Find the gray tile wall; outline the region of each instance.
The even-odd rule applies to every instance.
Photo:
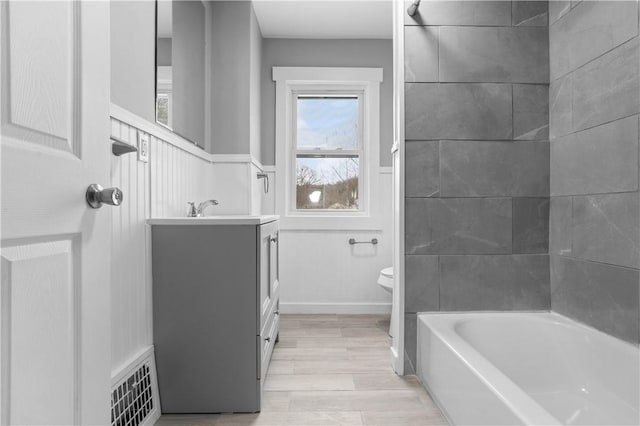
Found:
[[[549,42],[547,1],[428,1],[421,4],[418,16],[405,18],[405,118],[406,156],[405,181],[406,195],[405,354],[409,371],[415,363],[416,313],[427,311],[550,309],[549,258],[549,181],[550,177],[549,116]],[[596,71],[589,78],[601,78]]]
[[[551,261],[551,306],[553,310],[638,345],[640,337],[639,279],[640,255],[640,202],[638,196],[639,129],[640,93],[638,27],[639,12],[637,1],[586,1],[578,2],[551,2],[549,38],[550,46],[550,188],[551,192],[549,249]]]

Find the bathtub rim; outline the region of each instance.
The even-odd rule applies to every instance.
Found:
[[[455,316],[459,317],[472,317],[480,315],[520,316],[524,315],[547,316],[556,314],[549,311],[467,311],[463,312],[448,311],[444,312],[429,312],[417,314],[417,321],[423,321],[430,332],[456,356],[482,384],[488,388],[513,414],[525,424],[530,425],[557,425],[562,423],[557,419],[516,384],[504,373],[483,356],[480,352],[459,335],[456,330],[456,322],[447,317]],[[438,399],[434,391],[421,377],[420,365],[417,365],[417,373],[422,383],[446,417],[450,424],[454,424],[444,405]],[[417,350],[421,352],[422,348],[418,341]],[[433,327],[428,325],[427,321],[434,322]],[[419,340],[422,333],[417,333]],[[421,359],[418,354],[417,359]]]
[[[536,411],[540,411],[547,420],[537,424],[561,424],[558,420],[543,406],[536,401],[516,384],[502,371],[482,355],[482,353],[464,339],[458,332],[458,325],[462,321],[476,317],[495,316],[503,317],[514,316],[522,316],[539,321],[550,321],[564,327],[575,328],[579,330],[610,341],[615,345],[619,345],[626,350],[637,352],[640,360],[640,349],[638,345],[607,333],[570,317],[554,311],[546,310],[523,310],[521,311],[454,311],[418,312],[416,318],[418,331],[417,336],[418,342],[424,337],[420,330],[420,320],[424,323],[426,330],[451,352],[461,362],[469,368],[469,372],[492,391],[494,396],[504,403],[514,415],[524,422],[532,421],[527,415],[522,416],[521,410],[518,409],[499,392],[495,392],[497,386],[493,385],[481,372],[486,367],[485,375],[493,381],[493,372],[500,381],[505,381],[515,387],[515,392],[530,402],[530,406]],[[424,372],[421,365],[417,364],[417,378],[430,395],[449,423],[453,424],[451,417],[430,384],[423,380]],[[470,354],[479,359],[482,368],[472,366],[464,354]],[[418,355],[417,360],[421,360],[420,354],[424,349],[424,345],[417,344]],[[449,341],[446,337],[452,337],[454,341]],[[458,344],[461,348],[456,348],[452,346]],[[428,323],[435,323],[432,327]]]
[[[452,311],[422,312],[416,313],[416,318],[418,322],[421,316],[427,316],[431,317],[455,315],[458,316],[465,316],[497,314],[501,316],[533,315],[538,316],[542,314],[547,314],[552,317],[556,317],[560,319],[559,321],[565,325],[575,326],[584,330],[595,333],[607,339],[613,339],[617,342],[636,350],[640,349],[639,345],[603,331],[588,324],[558,312],[550,310],[530,310],[508,311],[488,311]]]

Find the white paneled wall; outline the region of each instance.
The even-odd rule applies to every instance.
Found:
[[[252,201],[251,196],[251,190],[249,177],[250,163],[230,161],[231,162],[216,162],[212,168],[212,173],[213,179],[216,183],[214,198],[220,203],[216,208],[217,214],[231,214],[242,215],[250,214]]]
[[[150,149],[151,163],[151,217],[160,217],[183,216],[187,213],[187,201],[198,203],[206,199],[215,198],[212,189],[211,162],[186,152],[177,147],[158,138],[152,136]]]
[[[378,276],[381,269],[392,265],[393,236],[392,229],[392,175],[389,168],[384,168],[380,174],[379,185],[375,188],[381,201],[381,225],[379,229],[365,230],[294,230],[282,228],[280,232],[280,256],[281,310],[286,313],[389,313],[391,309],[391,295],[383,290],[377,283]],[[277,175],[273,171],[268,170],[271,188],[269,193],[262,197],[263,213],[273,213]],[[374,237],[380,242],[376,245],[365,244],[352,246],[347,243],[351,237],[359,241],[369,241]]]
[[[263,213],[262,203],[263,189],[263,181],[257,179],[257,174],[263,172],[262,168],[258,167],[256,164],[252,163],[249,167],[249,175],[251,203],[250,212],[251,215],[259,215]]]
[[[299,231],[280,231],[280,244],[281,266],[280,272],[281,287],[281,308],[283,313],[391,313],[391,295],[376,284],[380,270],[391,265],[392,259],[392,241],[390,232],[340,231]],[[363,244],[352,246],[348,244],[349,237],[362,242],[376,237],[379,241],[378,245]]]
[[[275,166],[265,166],[264,171],[267,175],[269,179],[269,191],[265,194],[264,192],[260,192],[261,210],[263,214],[275,214],[275,193],[277,185],[276,179]],[[262,183],[260,182],[260,186],[262,187]]]
[[[112,269],[112,295],[112,370],[114,374],[125,365],[130,357],[152,344],[151,327],[151,316],[149,315],[150,287],[148,264],[147,234],[145,222],[150,212],[150,186],[149,163],[139,162],[136,154],[128,154],[118,157],[112,156],[111,167],[112,185],[120,188],[124,194],[122,206],[112,209]],[[112,118],[112,135],[125,141],[135,143],[138,130]]]
[[[125,193],[122,206],[112,209],[112,372],[115,376],[143,351],[147,350],[152,343],[152,330],[150,250],[150,234],[145,220],[152,217],[185,215],[187,201],[199,202],[212,196],[211,164],[205,154],[198,156],[152,135],[150,143],[150,162],[139,162],[135,153],[112,157],[111,167],[112,175],[111,185],[119,187]],[[137,128],[112,117],[112,135],[132,144],[137,145]]]

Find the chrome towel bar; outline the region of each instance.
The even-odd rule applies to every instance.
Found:
[[[378,239],[376,238],[374,238],[369,241],[357,241],[353,238],[352,238],[348,240],[348,242],[350,245],[361,244],[372,244],[374,245],[378,244]]]

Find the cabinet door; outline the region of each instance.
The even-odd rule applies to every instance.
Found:
[[[269,297],[273,300],[277,299],[277,294],[279,283],[279,232],[277,228],[270,234],[270,243],[271,241],[269,256],[270,265],[269,284]]]
[[[278,226],[276,221],[260,226],[260,248],[259,257],[260,267],[259,300],[260,318],[261,318],[259,331],[262,331],[272,307],[275,296],[274,292],[277,288],[277,278],[278,274],[277,259]]]

